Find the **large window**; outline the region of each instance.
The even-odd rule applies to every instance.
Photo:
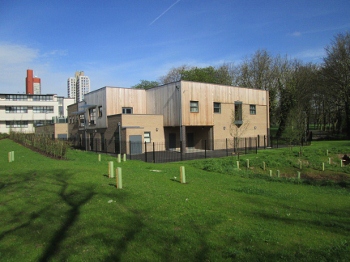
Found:
[[[190,112],[199,112],[199,108],[198,101],[190,101]]]
[[[26,101],[28,100],[28,96],[26,95],[6,95],[6,100],[15,101]]]
[[[256,115],[256,105],[250,105],[250,114],[252,115]]]
[[[5,112],[8,113],[28,113],[28,110],[26,106],[6,106],[5,108]]]
[[[53,96],[49,95],[33,95],[33,101],[53,101]]]
[[[144,142],[149,143],[151,142],[151,132],[144,132]]]
[[[41,126],[46,125],[53,124],[53,121],[51,120],[34,120],[33,125],[34,123],[35,128],[37,126]]]
[[[221,103],[214,102],[214,113],[221,113]]]
[[[235,101],[235,110],[234,115],[235,117],[234,121],[235,119],[234,123],[237,125],[241,125],[243,123],[242,114],[242,102],[238,101]]]
[[[95,125],[96,123],[96,108],[90,108],[89,111],[89,117],[90,121],[89,124],[91,125]]]
[[[28,121],[6,121],[6,127],[9,128],[27,128],[28,126]]]
[[[52,106],[34,106],[33,109],[33,113],[54,113],[54,107]]]
[[[122,113],[125,114],[133,114],[133,108],[131,107],[123,107],[122,109]]]

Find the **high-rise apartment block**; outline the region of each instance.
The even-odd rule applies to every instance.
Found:
[[[37,77],[33,76],[33,70],[29,69],[27,70],[26,85],[26,94],[41,94],[41,79]]]
[[[75,73],[75,77],[69,77],[67,81],[67,85],[68,97],[71,98],[75,98],[75,102],[80,102],[84,100],[84,96],[85,94],[90,92],[90,80],[88,76],[85,76],[83,71],[78,71]]]

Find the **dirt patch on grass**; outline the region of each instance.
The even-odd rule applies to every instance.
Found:
[[[336,182],[346,181],[350,181],[350,176],[345,174],[324,174],[319,173],[317,174],[301,174],[301,179],[303,179],[315,181],[319,181],[330,180]]]

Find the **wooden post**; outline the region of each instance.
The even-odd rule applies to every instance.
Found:
[[[122,168],[118,167],[117,166],[116,173],[116,188],[118,189],[122,189]]]
[[[8,152],[8,162],[12,162],[12,152]]]
[[[101,154],[98,154],[98,160],[100,163],[101,159]]]
[[[277,170],[277,177],[280,178],[280,170]]]
[[[126,159],[126,154],[123,154],[123,160],[125,163]]]
[[[326,170],[325,169],[325,163],[323,161],[322,166],[322,171]]]
[[[302,163],[300,159],[299,161],[299,168],[301,171],[302,167]]]
[[[263,169],[265,172],[266,168],[266,164],[263,160]]]
[[[249,163],[249,159],[245,160],[247,161],[247,168],[248,170],[250,166]]]
[[[300,171],[297,171],[298,176],[298,180],[300,180]]]
[[[331,164],[331,158],[328,159],[329,164]]]
[[[236,161],[237,167],[238,170],[239,168],[239,161]]]
[[[11,151],[11,162],[15,161],[14,152],[15,151]]]
[[[329,153],[327,148],[326,153],[327,157],[328,156],[328,152]]]
[[[121,161],[121,155],[119,153],[117,156],[117,162],[120,163]]]
[[[270,177],[272,177],[272,170],[270,170],[270,171],[269,174],[270,172]]]
[[[186,183],[185,168],[184,166],[180,166],[180,181],[182,184]]]
[[[113,161],[109,161],[108,165],[109,163],[109,173],[108,171],[109,178],[113,178],[114,176],[114,169],[113,165],[114,167]]]
[[[343,161],[344,160],[340,159],[340,167],[343,167]]]

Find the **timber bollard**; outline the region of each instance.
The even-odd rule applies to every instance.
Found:
[[[277,177],[280,178],[280,170],[277,170]]]
[[[109,178],[113,178],[114,176],[114,166],[113,168],[114,164],[113,161],[109,161],[108,166],[109,166],[108,171]]]
[[[182,184],[186,183],[185,168],[184,166],[180,166],[180,181]]]
[[[247,169],[251,168],[250,167],[249,163],[249,159],[245,160],[247,161]]]
[[[117,162],[120,163],[121,161],[121,155],[119,153],[117,156]]]
[[[117,166],[116,173],[116,188],[118,189],[122,189],[122,168],[118,167]]]
[[[101,154],[98,154],[98,160],[100,163],[101,159]]]
[[[10,151],[12,152],[8,152],[8,162],[13,162],[14,160],[14,151]]]
[[[270,170],[270,171],[269,174],[270,172],[270,177],[272,177],[272,170]]]
[[[126,159],[126,154],[123,154],[123,160],[125,163]]]
[[[300,180],[300,171],[297,171],[298,180]]]
[[[239,165],[239,161],[236,161],[237,167],[237,169],[240,169]]]

